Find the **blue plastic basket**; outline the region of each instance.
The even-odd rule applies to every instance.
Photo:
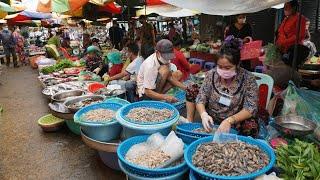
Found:
[[[175,174],[167,176],[159,177],[147,177],[135,174],[131,171],[125,168],[123,164],[119,160],[119,165],[121,170],[128,176],[130,180],[155,180],[153,179],[162,180],[182,180],[189,169],[187,168],[184,170]]]
[[[129,122],[136,124],[145,125],[151,125],[162,124],[173,120],[178,117],[179,117],[179,113],[177,109],[173,106],[167,103],[162,102],[158,101],[139,101],[141,102],[137,102],[130,104],[127,105],[121,109],[119,114],[122,119]],[[173,115],[169,118],[159,122],[138,122],[134,120],[130,119],[126,117],[130,110],[134,109],[135,108],[139,108],[142,107],[150,108],[163,109],[167,109],[171,111],[173,111]]]
[[[216,179],[235,179],[233,180],[253,179],[267,172],[272,168],[275,163],[276,158],[273,150],[267,143],[260,141],[262,140],[257,140],[250,137],[238,136],[237,135],[238,140],[242,141],[246,143],[258,146],[261,149],[268,155],[270,160],[268,165],[262,169],[250,174],[239,176],[222,176],[208,173],[194,166],[192,162],[192,157],[196,150],[199,145],[205,143],[213,141],[213,137],[205,137],[198,140],[189,145],[186,150],[184,154],[185,162],[186,160],[187,164],[192,171],[200,176],[205,179]]]
[[[131,103],[126,100],[119,98],[110,98],[106,100],[103,102],[108,103],[115,103],[123,105],[123,106],[126,105],[130,104]]]
[[[83,108],[78,111],[74,116],[74,122],[80,124],[81,127],[84,133],[89,137],[95,140],[106,142],[111,140],[118,139],[120,136],[120,132],[121,134],[122,127],[115,119],[111,121],[105,122],[91,122],[85,121],[83,115],[88,112],[92,110],[103,108],[104,109],[110,109],[116,111],[122,107],[122,105],[121,104],[113,103],[97,103],[99,104],[94,104]]]
[[[186,103],[186,92],[181,90],[179,90],[179,91],[175,93],[174,97],[179,100],[178,101],[178,102],[172,104],[176,109],[181,110],[185,107]]]
[[[195,141],[199,139],[201,137],[197,137],[185,134],[178,132],[176,132],[176,135],[180,138],[181,138],[184,143],[189,145],[190,144]]]
[[[176,131],[178,132],[182,134],[183,134],[196,137],[206,137],[214,135],[211,133],[201,133],[193,132],[193,130],[199,128],[203,128],[203,125],[200,123],[186,123],[178,125],[177,124]],[[235,129],[230,129],[230,134],[238,134],[238,131],[234,130]],[[218,125],[214,125],[215,129],[216,128],[220,127]]]
[[[119,160],[125,169],[129,170],[134,174],[146,177],[151,177],[155,178],[158,177],[162,177],[171,175],[176,174],[188,168],[185,161],[182,163],[174,167],[162,168],[156,169],[152,169],[140,166],[137,165],[127,161],[125,158],[125,156],[130,148],[134,145],[137,144],[145,142],[148,138],[150,136],[147,135],[143,136],[136,136],[126,140],[120,144],[120,145],[117,150],[117,153]]]

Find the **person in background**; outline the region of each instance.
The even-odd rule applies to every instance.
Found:
[[[54,45],[57,47],[55,48],[60,48],[61,46],[61,39],[62,31],[57,31],[55,35],[50,38],[47,43],[49,45]]]
[[[308,58],[309,59],[315,55],[317,51],[315,44],[311,41],[311,35],[309,29],[310,24],[310,20],[306,18],[306,29],[305,38],[303,42],[303,45],[309,48],[310,50],[310,52]]]
[[[230,41],[228,45],[224,45],[221,50],[220,56],[217,61],[217,67],[207,73],[196,100],[197,108],[202,120],[203,127],[209,132],[211,131],[214,124],[220,124],[217,132],[224,133],[228,133],[232,127],[236,128],[239,132],[239,134],[248,136],[257,137],[259,130],[259,126],[255,117],[258,110],[258,86],[254,75],[250,72],[240,67],[239,68],[240,58],[240,49],[241,43],[239,39],[235,39]]]
[[[242,43],[247,43],[251,41],[252,41],[252,28],[250,24],[246,22],[246,15],[242,14],[240,14],[236,16],[236,22],[227,27],[226,26],[225,34],[225,38],[227,38],[229,36],[233,36],[242,40],[244,42]],[[251,70],[251,60],[241,61],[241,66],[248,70]]]
[[[80,21],[79,24],[82,29],[82,47],[84,51],[89,47],[91,43],[90,38],[90,33],[86,26],[86,23],[84,21]]]
[[[110,52],[109,54],[108,52],[107,59],[108,57],[108,62],[112,64],[111,68],[110,66],[109,69],[108,76],[111,77],[112,77],[120,73],[121,73],[123,66],[123,62],[121,58],[121,53],[119,52]]]
[[[299,18],[300,14],[297,11],[299,7],[299,4],[297,0],[293,0],[284,4],[284,13],[285,17],[280,26],[278,30],[276,45],[280,48],[282,53],[287,53],[289,48],[293,46],[296,42],[296,41],[298,37],[298,42],[299,44],[303,44],[303,40],[305,39],[306,29],[306,18],[303,16],[301,16],[301,22],[300,27],[301,25],[299,36],[297,26],[299,22]]]
[[[20,34],[20,29],[17,27],[13,33],[13,36],[16,42],[16,51],[18,55],[20,61],[22,65],[26,65],[28,64],[26,60],[26,56],[24,50],[24,45],[25,41],[24,37]]]
[[[163,100],[170,103],[173,103],[179,101],[175,97],[165,94],[171,87],[175,86],[184,90],[187,88],[177,79],[175,79],[173,74],[170,70],[170,61],[174,58],[174,54],[173,45],[169,40],[165,39],[159,41],[156,45],[156,52],[147,58],[142,64],[139,71],[137,78],[137,89],[140,100],[158,100],[162,101]]]
[[[113,21],[113,25],[114,26],[110,27],[109,31],[109,35],[111,42],[114,47],[115,48],[119,50],[122,50],[120,49],[123,36],[123,32],[121,28],[119,26],[117,22],[118,21]]]
[[[128,51],[127,56],[131,61],[131,62],[124,71],[114,76],[106,76],[105,75],[104,80],[108,85],[108,82],[115,80],[119,80],[125,77],[129,77],[129,80],[125,82],[125,88],[127,92],[127,98],[129,102],[133,102],[135,101],[136,93],[136,83],[137,75],[139,71],[141,65],[143,61],[143,58],[137,54],[139,54],[139,48],[137,44],[133,43],[129,44],[128,45]]]
[[[246,15],[242,14],[240,14],[236,16],[236,22],[226,27],[225,34],[225,38],[231,35],[235,37],[235,38],[239,38],[243,40],[244,44],[245,43],[252,41],[252,28],[250,24],[246,22]]]
[[[99,48],[95,46],[89,46],[86,51],[87,54],[86,55],[83,59],[85,60],[86,64],[86,68],[87,70],[95,73],[101,76],[106,72],[107,72],[107,66],[104,62],[101,56],[101,52]]]
[[[173,40],[177,35],[177,33],[176,28],[175,28],[173,23],[169,23],[169,30],[168,39],[173,42]]]
[[[35,45],[38,47],[42,47],[42,41],[40,40],[40,36],[37,36],[35,41]]]
[[[6,66],[9,67],[10,65],[10,61],[11,55],[12,55],[14,67],[16,68],[19,67],[18,65],[16,51],[16,42],[15,38],[14,38],[12,33],[9,29],[7,25],[5,25],[2,30],[0,36],[0,40],[2,43],[6,57]]]
[[[182,72],[182,76],[181,81],[184,81],[188,79],[190,75],[190,73],[195,74],[199,72],[200,72],[201,68],[199,65],[195,64],[190,64],[186,58],[185,58],[184,54],[180,51],[182,43],[182,39],[180,38],[173,38],[175,39],[173,43],[174,47],[174,52],[175,58],[170,62],[177,66],[177,69]]]
[[[154,48],[156,44],[155,40],[155,36],[154,32],[153,25],[147,22],[147,18],[144,14],[139,17],[139,21],[142,25],[140,31],[141,49],[140,47],[141,52],[141,56],[145,59],[149,57],[150,55],[154,53]]]
[[[197,32],[193,31],[191,37],[193,41],[193,45],[196,45],[200,44],[201,40],[200,42],[200,36]]]

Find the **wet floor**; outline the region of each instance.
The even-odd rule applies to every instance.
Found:
[[[37,124],[37,120],[42,116],[48,114],[47,101],[41,94],[41,86],[37,80],[37,71],[33,70],[29,67],[21,67],[17,69],[11,68],[2,68],[2,74],[0,74],[0,104],[4,110],[0,117],[0,180],[13,179],[86,179],[100,179],[121,180],[126,178],[121,172],[115,171],[105,166],[100,160],[96,151],[91,149],[82,142],[80,137],[73,134],[66,129],[55,133],[44,133]]]

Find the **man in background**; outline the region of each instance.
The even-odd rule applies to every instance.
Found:
[[[2,43],[6,57],[6,64],[8,68],[10,66],[10,62],[11,56],[12,55],[14,67],[16,68],[19,67],[18,65],[16,51],[15,49],[16,45],[16,41],[12,34],[12,30],[11,32],[6,24],[3,28],[3,29],[0,34],[0,40]]]

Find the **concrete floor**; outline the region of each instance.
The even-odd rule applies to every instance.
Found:
[[[2,67],[2,74],[0,74],[0,103],[3,107],[4,111],[0,116],[0,180],[13,179],[74,179],[101,179],[120,180],[126,177],[120,172],[114,171],[103,165],[96,152],[85,145],[81,140],[81,138],[73,134],[66,129],[55,133],[44,133],[37,124],[37,120],[42,116],[48,114],[47,101],[41,94],[41,87],[37,80],[37,71],[32,69],[28,66],[15,69],[11,68]]]

